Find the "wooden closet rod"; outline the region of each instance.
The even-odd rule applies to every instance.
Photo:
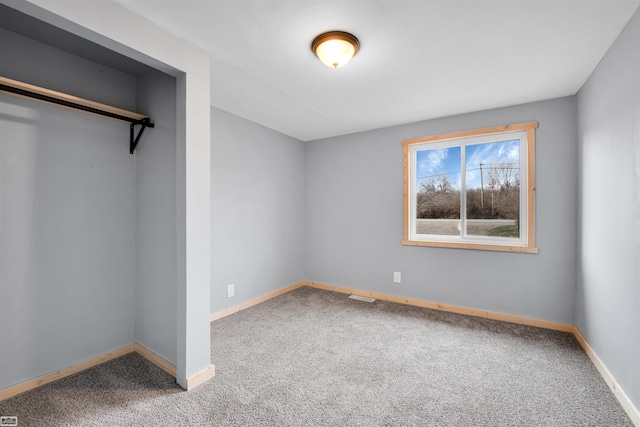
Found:
[[[5,92],[12,95],[30,98],[71,108],[123,121],[130,123],[130,152],[132,155],[141,136],[146,127],[152,128],[155,127],[148,116],[92,101],[32,85],[3,77],[0,77],[0,92]],[[134,125],[142,126],[134,139]]]

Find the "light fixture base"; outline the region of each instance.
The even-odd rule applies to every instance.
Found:
[[[354,56],[358,53],[360,46],[359,40],[352,34],[342,31],[330,31],[319,35],[314,39],[311,45],[311,49],[318,58],[326,65],[333,68],[337,68],[342,66],[348,62]]]

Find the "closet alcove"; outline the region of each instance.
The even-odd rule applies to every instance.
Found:
[[[148,116],[155,127],[142,133],[132,155],[130,148],[131,127],[124,122],[0,92],[0,305],[0,390],[4,389],[133,344],[139,344],[177,366],[177,310],[176,295],[178,230],[176,114],[176,78],[1,4],[0,7],[0,76]]]

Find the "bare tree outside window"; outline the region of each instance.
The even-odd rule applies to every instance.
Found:
[[[467,179],[467,234],[478,236],[507,237],[520,237],[519,221],[520,215],[520,156],[519,141],[501,141],[468,146],[466,167]]]
[[[417,179],[416,215],[417,231],[422,234],[447,235],[459,235],[460,211],[460,192],[458,184],[460,173],[460,147],[453,147],[445,149],[422,150],[418,153],[417,160],[420,175]]]

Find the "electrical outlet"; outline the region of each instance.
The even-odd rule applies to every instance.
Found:
[[[394,272],[393,275],[393,282],[396,283],[401,283],[401,272]]]
[[[227,287],[227,297],[229,298],[234,297],[235,293],[235,288],[234,290],[235,285],[233,284],[229,284]]]

